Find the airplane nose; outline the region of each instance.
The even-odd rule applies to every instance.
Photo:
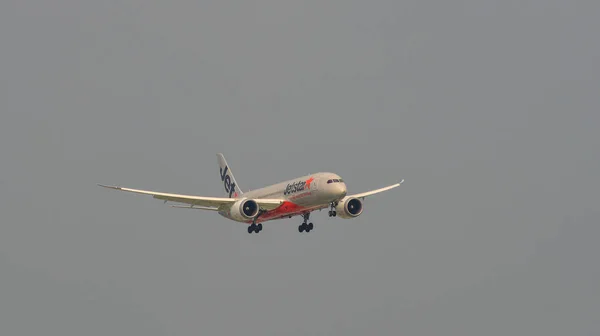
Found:
[[[337,192],[342,198],[346,196],[347,191],[345,183],[341,183],[337,185],[336,184],[337,190]]]

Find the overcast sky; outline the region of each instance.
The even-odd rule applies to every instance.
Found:
[[[0,3],[0,329],[2,335],[481,335],[598,335],[600,331],[600,154],[600,44],[598,39],[600,7],[597,1],[522,0],[518,1],[341,1],[177,1],[5,0]],[[245,226],[210,212],[173,209],[149,197],[100,189],[96,182],[169,192],[222,196],[215,153],[223,151],[243,191],[318,171],[335,171],[345,179],[352,194],[407,180],[401,187],[366,200],[364,213],[354,220],[330,219],[325,212],[313,213],[314,232],[299,234],[300,218],[265,223],[262,233],[248,235]]]

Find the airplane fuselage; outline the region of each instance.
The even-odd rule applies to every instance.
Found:
[[[336,202],[345,197],[347,192],[346,185],[338,174],[326,172],[321,172],[282,182],[262,188],[246,192],[239,198],[258,199],[283,199],[284,201],[282,205],[276,209],[261,214],[255,223],[264,222],[270,220],[303,214],[312,211],[329,207],[332,202]],[[234,220],[231,216],[228,209],[224,209],[219,211],[222,216]],[[243,221],[251,224],[252,220]]]

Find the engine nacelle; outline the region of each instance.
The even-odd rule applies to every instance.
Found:
[[[249,199],[241,199],[232,204],[230,210],[230,214],[231,218],[237,221],[246,221],[254,218],[259,212],[259,207],[256,201]]]
[[[342,218],[348,219],[356,217],[363,213],[363,203],[360,199],[351,197],[345,197],[341,200],[340,200],[336,206],[336,211],[338,216]]]

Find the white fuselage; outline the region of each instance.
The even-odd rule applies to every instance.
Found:
[[[332,202],[336,202],[345,197],[347,192],[346,185],[338,174],[323,172],[313,174],[282,182],[269,186],[244,193],[240,198],[253,199],[281,199],[285,200],[284,204],[279,208],[261,215],[261,221],[263,221],[296,215],[315,210],[329,207]],[[218,212],[225,217],[232,219],[226,211]]]

